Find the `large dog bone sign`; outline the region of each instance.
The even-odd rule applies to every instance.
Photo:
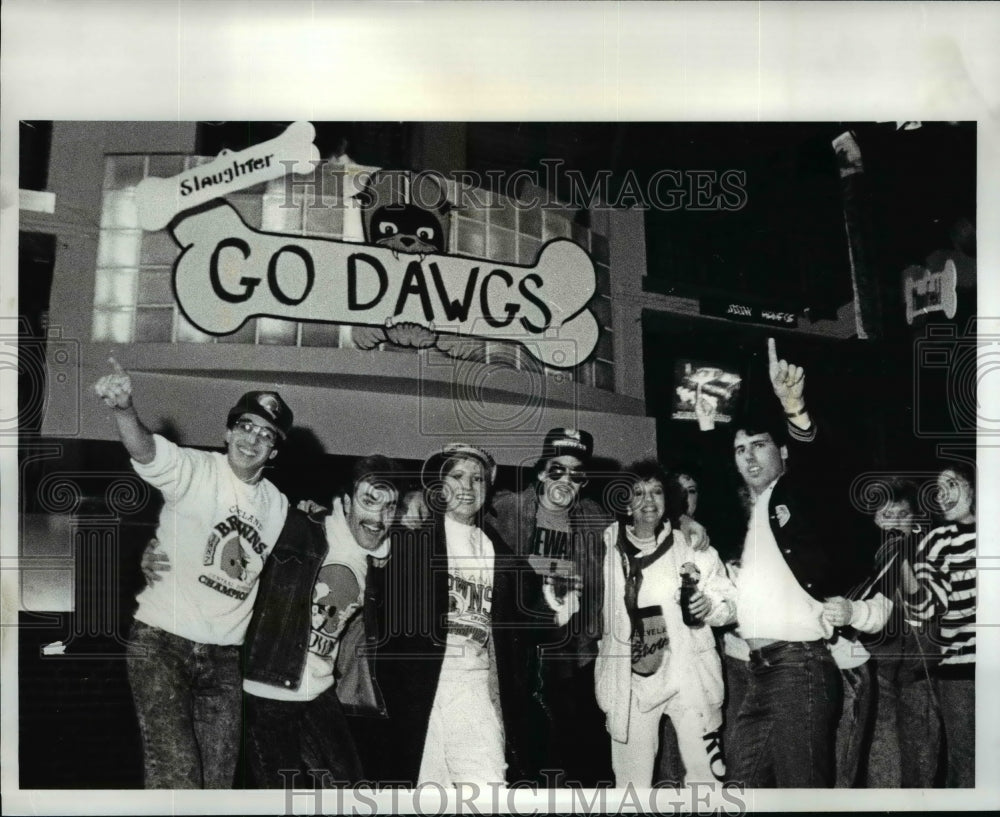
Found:
[[[314,146],[315,128],[310,122],[294,122],[280,136],[238,152],[223,151],[214,160],[169,178],[147,177],[136,186],[136,194],[140,227],[150,231],[162,229],[180,212],[241,189],[284,176],[289,172],[289,162],[293,162],[292,171],[297,174],[310,174],[319,160],[319,150]]]
[[[543,246],[533,266],[510,265],[472,257],[406,254],[379,246],[261,232],[248,227],[230,204],[222,201],[182,216],[170,228],[182,251],[174,265],[174,287],[179,306],[192,324],[209,334],[231,334],[252,316],[267,316],[289,320],[384,326],[387,320],[418,323],[444,333],[517,341],[543,363],[566,369],[582,362],[592,353],[599,336],[599,324],[586,306],[596,290],[595,266],[585,251],[569,239],[556,239]]]

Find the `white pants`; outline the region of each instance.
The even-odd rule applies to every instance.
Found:
[[[440,678],[429,721],[417,784],[435,783],[446,787],[461,783],[474,783],[485,791],[488,784],[506,785],[506,771],[504,730],[490,699],[487,672],[445,673]]]
[[[661,717],[665,714],[670,718],[677,736],[679,750],[685,769],[685,783],[698,782],[713,782],[721,779],[725,772],[718,749],[717,733],[707,731],[704,717],[695,710],[678,708],[668,709],[667,703],[656,706],[648,712],[641,712],[637,706],[637,696],[633,694],[631,700],[627,742],[612,741],[612,764],[617,787],[649,787],[653,784],[654,766],[659,746]]]

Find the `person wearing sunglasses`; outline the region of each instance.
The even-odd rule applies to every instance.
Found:
[[[580,592],[580,611],[570,622],[564,642],[559,648],[550,647],[542,657],[542,696],[548,718],[546,722],[545,749],[547,768],[562,770],[565,778],[548,782],[550,787],[573,781],[591,787],[612,780],[610,749],[604,718],[594,699],[593,665],[600,628],[603,545],[602,536],[611,519],[599,504],[582,493],[590,477],[587,470],[595,446],[591,433],[581,429],[555,427],[545,434],[541,455],[531,468],[531,482],[522,491],[498,493],[493,504],[493,526],[516,552],[524,556],[556,596]]]
[[[94,384],[94,391],[112,411],[117,430],[139,476],[162,493],[165,500],[155,535],[171,568],[140,591],[127,651],[127,672],[143,742],[145,788],[229,788],[233,786],[242,719],[240,654],[258,590],[258,577],[283,527],[289,506],[286,498],[262,473],[293,425],[293,413],[276,391],[252,391],[244,394],[227,414],[224,454],[183,448],[150,431],[142,423],[132,402],[133,379],[111,358],[112,372]]]

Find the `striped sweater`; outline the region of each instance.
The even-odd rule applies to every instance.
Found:
[[[975,663],[976,569],[976,528],[974,523],[952,523],[932,530],[918,547],[914,570],[919,586],[919,591],[907,598],[906,605],[910,616],[918,620],[928,620],[940,614],[940,643],[943,666]]]

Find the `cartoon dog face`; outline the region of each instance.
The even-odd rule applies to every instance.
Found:
[[[371,222],[371,243],[391,249],[397,252],[424,254],[444,251],[444,236],[441,224],[433,213],[411,204],[380,206],[373,214]]]
[[[432,176],[399,170],[387,171],[376,172],[369,180],[366,187],[356,196],[364,209],[363,221],[367,243],[385,247],[395,252],[422,255],[448,252],[449,213],[452,207],[441,184]]]

